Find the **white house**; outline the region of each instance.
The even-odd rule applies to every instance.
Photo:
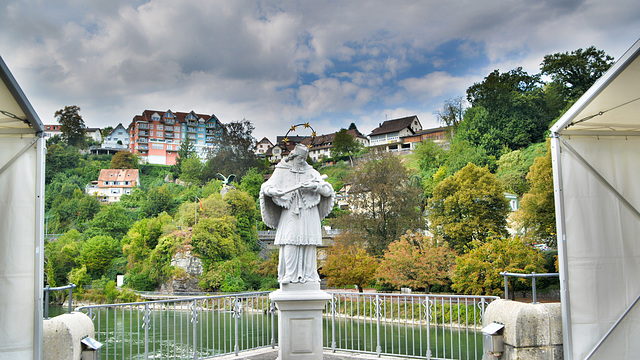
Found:
[[[129,147],[129,134],[126,128],[120,123],[105,137],[101,147],[104,148],[111,148],[118,149],[120,148],[125,149]]]
[[[370,147],[382,147],[387,151],[395,151],[405,149],[411,149],[411,143],[405,143],[403,139],[410,136],[414,135],[422,130],[422,126],[416,115],[397,119],[388,120],[382,123],[368,135],[370,140]]]

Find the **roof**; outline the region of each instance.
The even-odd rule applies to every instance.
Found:
[[[313,145],[313,148],[322,148],[331,147],[337,133],[337,132],[329,134],[325,134],[315,137],[315,139],[310,137],[303,140],[301,143],[307,145]],[[362,134],[356,129],[347,130],[347,133],[352,136],[353,140],[358,137],[362,137],[365,138],[363,134]]]
[[[640,56],[640,40],[638,40],[554,125],[551,129],[551,133],[556,133],[569,135],[573,134],[594,135],[638,135],[640,131],[640,125],[637,119],[640,112],[640,80],[640,61],[636,61]]]
[[[397,132],[406,128],[409,128],[413,132],[410,126],[415,118],[416,120],[418,116],[412,116],[396,119],[388,120],[384,122],[377,128],[372,131],[369,135],[370,136]]]
[[[85,132],[93,132],[100,131],[100,128],[85,128]]]
[[[134,186],[138,178],[138,169],[102,169],[99,176],[98,181],[131,181],[130,185],[126,186],[122,185],[110,185],[108,186],[121,187],[130,187]]]
[[[24,94],[2,58],[0,58],[0,133],[27,134],[32,133],[38,133],[44,131],[44,126],[40,119]]]

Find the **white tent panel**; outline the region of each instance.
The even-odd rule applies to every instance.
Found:
[[[36,148],[35,144],[0,175],[0,230],[0,305],[0,359],[33,359],[35,310],[35,263],[36,243],[32,240],[36,238],[34,222],[36,215],[36,204],[33,200],[36,196]],[[20,137],[1,137],[0,142],[0,165],[4,165],[20,150],[33,141],[33,137],[21,139]]]
[[[0,360],[9,359],[13,360],[42,359],[42,351],[43,223],[44,207],[44,139],[40,136],[44,127],[2,59],[0,57]]]
[[[604,337],[624,311],[629,308],[640,294],[640,243],[637,239],[640,232],[640,220],[612,194],[610,190],[564,145],[561,158],[565,209],[566,259],[569,283],[573,349],[575,359],[584,359],[600,340]],[[613,137],[574,137],[564,140],[636,209],[640,208],[640,193],[637,188],[637,182],[640,177],[640,166],[630,166],[637,163],[638,150],[640,146],[640,138],[634,137],[625,140]],[[640,329],[640,321],[635,331],[618,331],[611,335],[610,343],[626,342],[632,347],[612,346],[614,350],[622,351],[619,356],[629,350],[640,354],[640,342],[632,340],[629,336]],[[610,353],[604,358],[626,358],[612,357]]]
[[[591,89],[574,104],[552,129],[552,142],[563,316],[563,331],[566,359],[631,359],[640,354],[640,282],[640,158],[640,42],[637,42]]]

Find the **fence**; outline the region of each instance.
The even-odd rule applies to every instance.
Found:
[[[45,295],[44,306],[44,318],[47,319],[49,318],[49,304],[50,292],[69,290],[68,301],[68,312],[70,313],[74,307],[72,307],[73,301],[73,289],[76,288],[76,284],[71,283],[66,286],[57,287],[51,288],[48,284],[43,290]]]
[[[536,278],[541,277],[559,277],[559,273],[542,273],[538,274],[534,272],[530,274],[522,274],[516,273],[503,272],[499,273],[504,277],[504,286],[505,290],[504,293],[505,299],[509,299],[508,281],[508,277],[531,278],[532,284],[532,303],[537,303],[536,282]]]
[[[102,351],[103,359],[201,359],[269,347],[275,348],[277,339],[277,318],[274,304],[269,301],[268,292],[199,297],[134,303],[87,306],[79,308],[93,319],[96,330],[96,339],[105,344]],[[479,331],[486,306],[498,297],[351,293],[331,292],[332,296],[324,310],[324,349],[431,359],[482,359],[482,340]]]

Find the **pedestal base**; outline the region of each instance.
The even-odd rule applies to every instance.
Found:
[[[307,283],[303,284],[292,283],[288,284],[281,284],[281,288],[270,295],[270,299],[275,303],[278,309],[279,351],[279,360],[321,360],[323,356],[322,335],[322,311],[327,301],[331,299],[331,295],[321,291],[319,283]]]

